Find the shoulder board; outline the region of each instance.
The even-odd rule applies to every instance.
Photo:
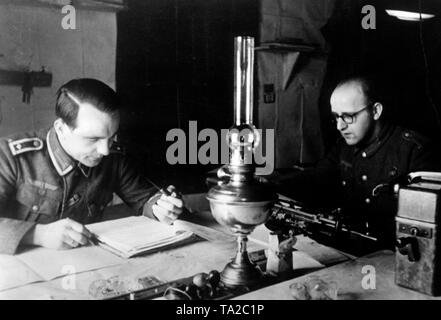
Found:
[[[12,155],[17,155],[30,151],[34,151],[41,150],[43,147],[43,141],[39,138],[33,137],[35,138],[25,138],[17,140],[9,140],[8,144],[11,151]]]
[[[412,142],[416,144],[420,147],[422,147],[421,138],[419,135],[411,131],[407,130],[405,130],[404,132],[403,130],[402,137],[406,140]]]
[[[115,142],[114,142],[111,147],[110,152],[112,153],[121,154],[125,154],[125,149],[123,145],[119,143]]]

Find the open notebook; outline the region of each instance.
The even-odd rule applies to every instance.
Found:
[[[175,221],[173,225],[168,225],[152,219],[142,216],[132,216],[125,218],[117,219],[98,223],[90,224],[86,226],[97,238],[99,245],[122,257],[127,258],[156,251],[190,242],[197,241],[199,238],[192,232],[179,227],[179,220]]]

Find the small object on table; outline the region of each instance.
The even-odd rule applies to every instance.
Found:
[[[268,257],[266,267],[266,271],[277,275],[292,271],[293,267],[293,254],[292,256],[293,247],[296,241],[294,234],[287,237],[281,234],[272,232],[269,236],[269,244]]]
[[[295,300],[337,300],[338,292],[338,284],[334,281],[326,281],[319,277],[309,277],[303,282],[295,282],[289,286],[291,294]]]

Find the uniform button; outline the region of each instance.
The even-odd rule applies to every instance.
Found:
[[[405,132],[404,135],[407,139],[410,135],[408,132]]]
[[[346,181],[344,179],[342,182],[343,187],[344,186],[346,186]]]
[[[362,152],[362,154],[361,154],[363,158],[366,158],[367,155],[366,152]]]
[[[364,181],[367,181],[367,176],[366,175],[362,175],[361,179]]]
[[[38,211],[39,207],[38,205],[33,205],[32,207],[32,211]]]
[[[22,147],[22,145],[21,144],[17,144],[16,147],[19,151]]]
[[[365,199],[366,204],[370,204],[371,200],[368,198]]]
[[[34,147],[38,147],[39,146],[39,142],[38,141],[34,141],[33,143]]]

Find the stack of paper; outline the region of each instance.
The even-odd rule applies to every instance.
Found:
[[[174,245],[181,244],[196,240],[196,238],[193,232],[183,230],[178,227],[178,224],[174,225],[168,225],[143,216],[134,216],[125,218],[113,220],[87,225],[87,228],[95,235],[98,240],[100,245],[121,256],[127,258],[142,254],[148,253]]]

